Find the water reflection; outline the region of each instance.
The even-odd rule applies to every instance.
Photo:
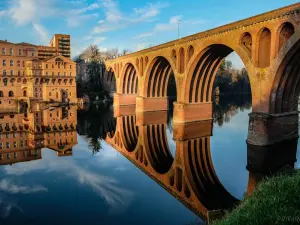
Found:
[[[42,111],[20,113],[13,114],[11,113],[7,114],[3,113],[0,118],[0,147],[1,151],[0,156],[0,164],[4,165],[27,161],[36,160],[41,159],[41,149],[46,147],[56,152],[57,156],[67,156],[72,155],[72,147],[77,144],[77,134],[76,130],[77,120],[77,107],[72,107],[70,108],[55,108]]]
[[[188,223],[193,217],[180,207],[181,203],[205,222],[222,214],[224,210],[232,208],[247,194],[251,193],[259,180],[286,165],[294,166],[296,159],[297,140],[291,140],[279,145],[264,147],[253,146],[245,142],[247,134],[248,116],[250,109],[250,100],[239,99],[237,103],[221,98],[215,106],[215,119],[195,123],[183,124],[173,124],[171,111],[164,111],[136,114],[134,107],[124,107],[114,111],[111,107],[91,106],[86,110],[79,110],[75,107],[65,108],[56,108],[19,114],[2,114],[0,119],[1,155],[0,163],[7,166],[2,167],[3,174],[0,178],[0,208],[5,209],[1,218],[24,218],[15,214],[29,211],[28,199],[21,204],[11,199],[11,195],[16,196],[34,194],[46,199],[51,205],[54,198],[56,207],[51,206],[48,212],[37,207],[32,207],[41,218],[46,215],[62,212],[67,208],[71,211],[73,224],[83,224],[75,212],[84,211],[91,203],[98,206],[91,209],[91,220],[100,217],[108,223],[118,224],[122,220],[126,224],[165,224],[171,222],[175,224]],[[149,221],[132,220],[137,209],[143,217],[154,215]],[[103,213],[98,213],[105,208],[95,196],[101,197],[110,208]],[[161,186],[162,193],[150,182],[148,177]],[[68,196],[61,199],[49,193],[54,190],[62,196]],[[179,201],[179,206],[166,197],[170,195]],[[142,176],[132,168],[137,168],[148,176]],[[80,198],[80,204],[68,199]],[[62,209],[57,212],[57,202],[60,202]],[[31,201],[40,203],[38,199],[31,196]],[[110,213],[118,213],[118,217],[111,217]],[[169,205],[163,206],[167,198]],[[131,167],[126,162],[130,162],[135,166]],[[35,220],[30,224],[40,224]],[[144,193],[143,199],[139,193]],[[93,192],[88,192],[87,188]]]

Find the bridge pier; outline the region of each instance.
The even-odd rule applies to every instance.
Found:
[[[122,106],[135,105],[136,103],[136,99],[137,95],[135,94],[123,94],[115,93],[114,96],[114,106],[117,107]]]
[[[155,124],[165,124],[167,123],[167,119],[168,113],[167,111],[155,111],[151,112],[137,112],[136,115],[136,125],[139,126],[143,126]]]
[[[249,114],[249,123],[247,143],[252,145],[259,146],[268,146],[288,140],[295,139],[299,137],[298,132],[298,112],[293,112],[277,114],[271,114],[258,112],[254,112]]]
[[[202,120],[204,121],[199,121],[192,123],[177,123],[173,125],[173,139],[177,141],[184,141],[199,138],[212,136],[213,125],[213,121],[211,120]]]
[[[212,115],[212,102],[192,103],[180,103],[176,102],[175,104],[174,102],[174,115],[173,120],[174,124],[188,123],[192,122],[208,120],[211,120],[213,116]]]
[[[160,111],[167,111],[168,109],[168,97],[142,97],[140,96],[136,98],[136,112],[143,112]]]

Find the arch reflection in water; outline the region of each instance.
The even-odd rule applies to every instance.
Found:
[[[113,138],[107,137],[106,141],[147,175],[161,186],[192,211],[206,221],[211,219],[215,214],[222,215],[224,210],[229,209],[236,205],[239,201],[229,193],[220,181],[215,171],[211,155],[210,145],[213,127],[213,120],[200,121],[196,123],[174,124],[173,129],[173,138],[176,144],[176,150],[174,158],[170,152],[166,132],[168,120],[167,117],[168,111],[147,112],[135,114],[134,108],[128,109],[124,106],[122,113],[118,108],[117,123],[116,135]],[[256,185],[264,176],[273,174],[286,165],[293,166],[296,158],[297,139],[288,141],[284,144],[275,144],[271,146],[263,147],[254,146],[249,144],[247,146],[247,158],[249,174],[248,186],[245,194],[251,194]],[[137,131],[131,134],[138,134],[137,141],[134,142],[135,149],[129,152],[128,150],[125,138],[120,138],[131,130],[136,127]],[[283,147],[288,150],[282,151]],[[130,122],[124,123],[124,120]]]
[[[139,134],[136,148],[132,151],[128,151],[124,142],[125,139],[118,139],[131,128],[122,125],[124,115],[117,118],[118,123],[117,126],[116,134],[113,138],[107,137],[106,141],[155,181],[186,206],[203,219],[207,221],[207,216],[210,211],[216,210],[227,209],[233,206],[237,201],[234,197],[229,194],[218,179],[213,167],[210,155],[210,137],[212,134],[212,121],[205,121],[201,123],[176,125],[174,127],[174,139],[176,143],[176,151],[174,159],[169,148],[166,134],[167,124],[167,111],[140,113],[136,114],[136,125],[138,128]],[[130,122],[126,124],[130,127]]]

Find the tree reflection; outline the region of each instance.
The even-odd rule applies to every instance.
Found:
[[[235,116],[239,111],[250,110],[251,108],[251,95],[250,93],[248,94],[240,94],[222,95],[216,98],[213,105],[213,117],[214,123],[217,123],[220,127],[225,123],[229,123],[231,118]]]
[[[79,135],[84,135],[89,139],[89,143],[92,147],[93,155],[94,155],[100,151],[102,147],[100,141],[105,139],[108,132],[113,133],[116,127],[116,120],[113,116],[113,112],[112,107],[106,107],[103,105],[101,106],[91,105],[88,110],[82,110],[78,111],[78,131]]]

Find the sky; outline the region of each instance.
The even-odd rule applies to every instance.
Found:
[[[90,45],[94,44],[98,45],[101,50],[112,48],[126,49],[132,52],[173,40],[178,38],[178,22],[179,20],[179,36],[182,37],[203,31],[278,8],[291,4],[297,3],[297,0],[253,0],[249,1],[231,0],[145,0],[33,0],[0,0],[0,40],[7,40],[11,42],[27,42],[39,45],[47,45],[54,33],[63,33],[71,35],[72,55],[73,57],[77,55]],[[232,54],[229,58],[233,61],[235,66],[240,67],[241,62],[236,54]]]

